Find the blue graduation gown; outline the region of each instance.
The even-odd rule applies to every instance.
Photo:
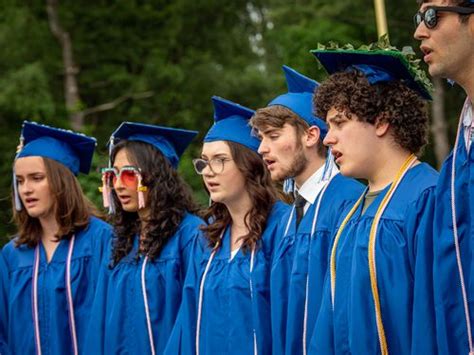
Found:
[[[468,354],[469,350],[466,319],[455,247],[451,207],[451,173],[453,158],[452,151],[443,164],[436,190],[436,202],[434,224],[434,282],[438,348],[441,354]],[[456,154],[455,171],[455,193],[457,226],[462,265],[469,307],[471,331],[474,337],[474,231],[472,224],[474,217],[474,149],[466,150],[463,131],[461,132]]]
[[[289,213],[282,219],[279,230],[280,238],[272,265],[271,276],[271,304],[272,322],[273,354],[303,354],[303,337],[308,345],[320,306],[323,284],[328,264],[330,247],[341,211],[348,205],[353,204],[363,191],[363,185],[352,179],[347,178],[338,173],[331,181],[324,194],[321,204],[314,234],[311,238],[311,231],[316,207],[319,196],[314,204],[309,207],[296,230],[296,213]],[[306,337],[304,334],[305,301],[307,304]],[[285,236],[285,230],[290,216],[292,217],[288,231]],[[308,299],[306,295],[306,285],[308,281]]]
[[[38,278],[38,314],[42,354],[72,354],[72,346],[68,316],[68,307],[65,283],[65,268],[69,245],[69,241],[63,239],[58,246],[48,264],[45,252],[41,242]],[[32,305],[32,278],[35,248],[30,248],[24,245],[18,247],[14,247],[14,241],[10,241],[3,249],[2,255],[4,259],[9,279],[6,287],[7,307],[7,344],[13,354],[36,354]],[[75,240],[71,264],[71,284],[73,299],[76,331],[79,351],[81,352],[87,328],[97,279],[97,275],[102,259],[106,252],[109,241],[112,235],[112,229],[108,224],[92,216],[88,227],[75,235]],[[4,313],[4,307],[0,307],[0,311]],[[4,315],[0,314],[2,320]]]
[[[278,201],[273,207],[262,236],[260,247],[255,251],[253,272],[250,273],[251,252],[244,253],[240,249],[231,261],[230,228],[228,227],[223,236],[221,247],[216,253],[211,263],[204,283],[202,303],[202,318],[200,328],[200,354],[254,354],[254,329],[256,334],[256,346],[259,354],[271,354],[271,332],[269,282],[271,261],[274,249],[277,226],[283,215],[290,207]],[[196,244],[194,260],[188,271],[179,316],[165,354],[196,354],[196,330],[200,284],[212,251],[207,246],[207,241],[202,238]],[[250,279],[252,283],[252,295],[250,289]]]
[[[432,226],[434,207],[434,191],[438,175],[436,171],[426,164],[422,163],[410,169],[406,174],[388,205],[379,223],[375,248],[377,279],[383,325],[390,354],[436,354],[435,322],[433,304],[432,265]],[[334,309],[331,302],[330,281],[330,272],[326,278],[323,300],[310,345],[310,354],[379,354],[380,350],[368,264],[368,246],[370,229],[377,210],[389,188],[387,186],[376,198],[362,216],[362,203],[346,226],[340,237],[336,253],[336,275]],[[349,207],[343,215],[349,212]]]
[[[92,313],[88,336],[86,342],[86,354],[150,354],[151,352],[142,287],[141,273],[144,260],[143,256],[136,260],[138,248],[138,238],[135,238],[133,250],[113,268],[109,268],[109,261],[105,262],[101,267],[95,300],[92,309]],[[155,261],[148,260],[145,271],[146,287],[155,350],[157,354],[162,354],[175,322],[181,300],[182,289],[186,270],[189,263],[190,251],[193,241],[200,234],[199,227],[204,222],[199,218],[191,214],[186,214],[175,233],[168,241]]]
[[[7,295],[8,275],[8,271],[3,257],[0,249],[0,354],[7,354],[7,338],[8,316],[8,306]]]

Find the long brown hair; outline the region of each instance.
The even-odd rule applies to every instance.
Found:
[[[95,207],[84,194],[78,180],[68,168],[62,164],[48,158],[42,157],[45,167],[46,175],[50,190],[52,194],[54,213],[59,229],[56,235],[56,242],[65,239],[70,239],[73,234],[87,227],[89,223],[89,219],[91,215],[99,216],[99,213]],[[13,219],[17,226],[18,232],[15,241],[16,246],[26,245],[29,247],[35,247],[40,240],[42,233],[42,228],[39,219],[29,216],[25,208],[17,212],[13,205]]]
[[[271,177],[261,157],[255,152],[240,144],[228,141],[225,141],[228,145],[230,149],[232,158],[245,179],[245,186],[252,202],[252,207],[246,214],[244,218],[245,225],[250,233],[239,238],[243,241],[241,247],[244,252],[250,251],[253,248],[258,246],[262,234],[266,226],[267,219],[276,200],[277,192],[271,181]],[[218,246],[221,234],[231,222],[231,217],[226,205],[214,201],[209,208],[204,212],[204,219],[208,223],[200,228],[205,234],[211,248]]]
[[[140,250],[153,260],[157,258],[168,241],[176,232],[186,213],[195,213],[198,209],[192,197],[191,190],[160,151],[150,144],[143,142],[122,140],[114,148],[111,154],[112,164],[119,150],[125,149],[127,157],[133,165],[137,166],[142,172],[144,186],[147,186],[149,192],[147,205],[150,209],[150,214],[147,222],[145,231],[140,231],[141,225],[138,213],[124,211],[114,190],[113,199],[117,210],[113,217],[113,222],[115,234],[114,239],[112,260],[110,265],[112,269],[120,260],[131,252],[136,235],[142,233],[143,237]]]

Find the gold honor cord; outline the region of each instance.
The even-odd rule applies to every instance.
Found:
[[[388,348],[386,340],[385,331],[383,326],[377,281],[375,257],[375,249],[378,225],[384,211],[406,173],[416,161],[417,159],[415,155],[411,154],[400,168],[390,188],[384,197],[376,213],[370,230],[368,254],[369,269],[372,292],[374,302],[377,327],[381,351],[381,355],[388,355]]]
[[[355,212],[364,198],[366,193],[367,189],[366,189],[346,216],[343,221],[335,237],[333,245],[331,252],[330,265],[331,291],[332,307],[334,311],[335,293],[336,271],[336,253],[338,244],[340,237],[348,222]]]
[[[384,211],[399,184],[407,172],[416,161],[416,156],[412,153],[402,165],[397,174],[389,190],[380,205],[376,213],[371,227],[369,239],[369,249],[368,253],[370,278],[372,291],[375,307],[377,328],[382,355],[388,355],[388,349],[382,321],[376,274],[375,261],[375,250],[376,234],[379,222]],[[331,295],[333,308],[334,310],[335,283],[336,281],[336,264],[335,260],[336,252],[340,236],[348,222],[362,202],[367,190],[361,196],[344,219],[336,235],[331,254],[330,266],[331,280]]]

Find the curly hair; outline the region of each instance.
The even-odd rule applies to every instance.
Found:
[[[419,153],[427,143],[428,121],[428,116],[425,103],[415,92],[399,81],[371,85],[362,72],[355,70],[350,72],[342,72],[333,74],[318,87],[313,98],[313,103],[315,110],[320,117],[326,118],[328,111],[332,108],[344,113],[350,118],[354,114],[359,121],[369,123],[373,125],[380,122],[389,122],[395,142],[404,149],[412,153]]]
[[[49,158],[41,157],[44,163],[46,175],[47,179],[54,203],[53,205],[55,218],[59,228],[55,236],[55,241],[68,240],[76,233],[86,228],[90,221],[90,216],[103,217],[89,199],[84,195],[79,182],[70,170],[64,165]],[[35,218],[29,216],[25,208],[18,211],[13,207],[13,219],[18,228],[18,233],[15,239],[15,247],[26,245],[31,248],[36,246],[41,239],[42,229],[39,219]],[[14,204],[14,197],[12,191],[12,200]]]
[[[277,192],[272,183],[271,177],[262,159],[257,153],[242,145],[234,142],[226,141],[230,149],[231,155],[239,170],[243,175],[245,179],[245,185],[253,206],[246,214],[244,218],[245,225],[250,233],[239,238],[242,240],[241,248],[245,252],[251,251],[254,247],[257,248],[273,205],[276,201]],[[209,246],[212,248],[220,247],[220,235],[231,222],[231,217],[229,212],[225,205],[214,201],[211,206],[204,212],[204,220],[208,223],[201,228],[209,242]]]
[[[182,220],[187,212],[194,213],[198,211],[197,206],[193,200],[190,188],[182,179],[161,152],[150,144],[143,142],[122,140],[114,148],[111,154],[112,164],[119,150],[125,149],[127,156],[131,163],[142,170],[143,183],[148,189],[147,205],[151,209],[146,225],[146,230],[141,231],[141,223],[137,212],[128,212],[123,210],[115,192],[113,194],[114,203],[118,208],[112,219],[115,233],[114,237],[112,257],[110,267],[112,268],[118,264],[120,260],[131,252],[135,237],[140,234],[144,236],[140,243],[140,252],[146,255],[153,260],[157,258],[168,241],[176,232]],[[138,253],[135,258],[138,260]]]

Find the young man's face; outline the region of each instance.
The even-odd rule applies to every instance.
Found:
[[[423,59],[429,65],[429,71],[432,76],[438,77],[449,78],[459,82],[462,81],[469,72],[474,73],[474,15],[470,16],[468,22],[462,23],[458,13],[438,11],[437,25],[432,29],[427,28],[424,22],[421,22],[413,36],[421,42],[420,48],[424,55]],[[422,4],[419,11],[424,13],[429,6],[454,6],[446,0],[433,0]]]
[[[341,172],[345,176],[367,179],[372,175],[374,166],[373,162],[374,156],[377,152],[378,137],[376,133],[375,125],[359,121],[356,115],[352,114],[350,119],[346,114],[335,109],[331,108],[328,112],[326,118],[329,130],[323,142],[326,146],[330,147]]]
[[[272,180],[277,181],[281,181],[287,178],[296,177],[304,171],[307,165],[307,159],[304,153],[301,137],[298,137],[296,128],[286,122],[282,128],[270,127],[266,127],[259,131],[259,137],[261,141],[258,152],[261,154],[270,172]]]

